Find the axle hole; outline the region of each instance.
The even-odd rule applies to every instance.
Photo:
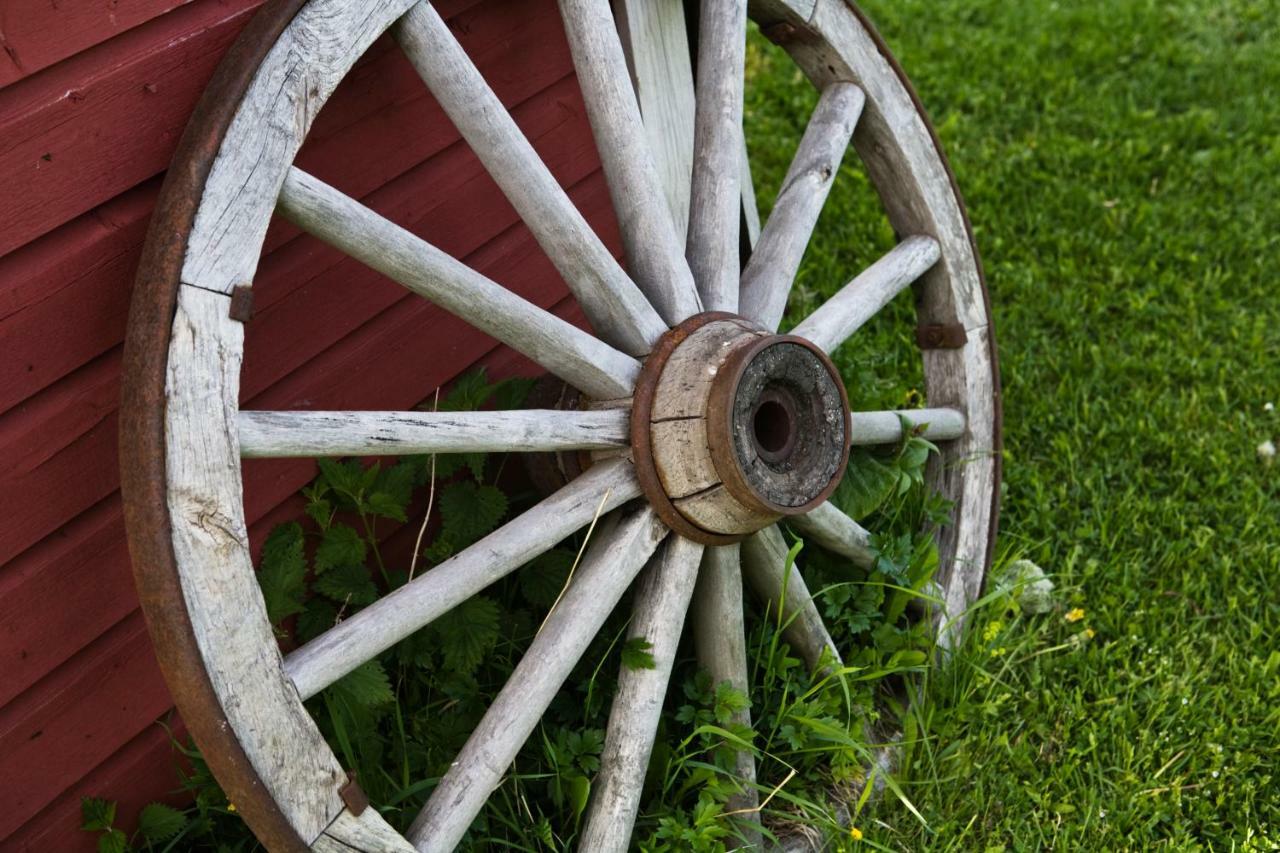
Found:
[[[777,454],[782,451],[791,443],[793,427],[791,415],[785,406],[775,400],[763,400],[756,409],[753,419],[753,426],[756,443],[767,454]]]

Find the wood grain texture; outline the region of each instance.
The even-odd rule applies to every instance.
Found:
[[[700,7],[697,68],[694,157],[690,198],[690,218],[686,252],[706,310],[737,311],[738,304],[741,198],[743,88],[746,30],[746,0],[704,0]]]
[[[650,562],[637,582],[628,638],[648,641],[655,665],[651,670],[622,666],[611,705],[600,769],[592,783],[592,794],[578,846],[581,851],[628,851],[660,718],[704,547],[674,535],[665,541],[661,553]]]
[[[750,697],[746,652],[740,548],[737,544],[705,548],[690,609],[695,647],[699,666],[709,674],[716,685],[727,682],[744,696]],[[741,786],[740,791],[728,800],[726,810],[753,809],[758,801],[754,757],[749,751],[738,751],[736,757],[735,774]],[[750,728],[752,718],[749,706],[734,715],[732,722]],[[759,846],[758,830],[748,830],[749,846]],[[746,823],[757,823],[759,818],[758,812],[743,817]]]
[[[279,195],[279,211],[296,224],[526,355],[586,394],[605,399],[629,396],[640,367],[637,361],[531,304],[457,260],[295,167],[290,169]]]
[[[507,524],[291,653],[285,660],[285,670],[304,699],[311,696],[366,661],[443,614],[591,522],[598,513],[608,512],[640,494],[629,460],[616,460],[593,465],[586,473]]]
[[[457,412],[278,412],[242,411],[237,414],[241,457],[304,457],[402,455],[431,453],[520,452],[567,450],[606,450],[627,446],[629,438],[628,411],[617,409],[591,411],[532,410]]]
[[[828,85],[821,95],[782,183],[767,222],[743,272],[740,295],[740,312],[769,329],[777,329],[786,307],[787,297],[829,191],[833,185],[865,100],[862,91],[854,84],[838,82]]]
[[[598,333],[606,340],[631,355],[644,355],[667,327],[562,190],[438,14],[428,3],[416,3],[396,26],[396,37],[415,68],[562,274]]]
[[[903,438],[903,421],[910,425],[912,431],[931,441],[946,441],[961,437],[966,429],[965,417],[959,410],[946,408],[866,412],[854,412],[850,414],[851,443],[856,446],[874,445],[898,442]]]
[[[782,534],[775,525],[756,532],[741,543],[741,558],[744,578],[768,611],[770,619],[783,626],[783,637],[800,657],[811,672],[817,669],[826,653],[831,663],[840,664],[841,656],[796,565],[787,566],[788,549]]]
[[[631,73],[649,147],[652,152],[678,239],[683,243],[687,235],[694,140],[695,97],[690,47],[686,29],[683,0],[614,0],[614,12]]]
[[[925,273],[939,258],[938,243],[930,237],[914,236],[906,239],[852,280],[793,329],[793,334],[807,338],[828,353],[832,352],[900,292]]]
[[[678,237],[646,134],[619,35],[608,0],[560,0],[560,9],[582,92],[610,189],[623,240],[630,274],[665,322],[672,327],[701,308],[691,271],[683,255],[683,230]]]
[[[625,591],[668,532],[648,505],[640,504],[619,513],[602,529],[596,529],[584,558],[519,663],[409,829],[408,836],[419,851],[453,851],[556,694]]]
[[[192,627],[207,675],[224,713],[268,793],[301,838],[314,840],[343,809],[337,791],[347,778],[282,669],[281,658],[251,562],[245,526],[235,417],[243,326],[227,317],[228,299],[221,294],[182,285],[173,326],[166,394],[166,475],[174,554]]]
[[[807,514],[791,517],[786,521],[803,537],[834,553],[844,557],[863,568],[869,568],[875,563],[875,556],[869,546],[870,534],[833,504],[827,501]]]
[[[374,0],[356,5],[340,0],[313,0],[301,9],[262,63],[226,135],[209,174],[188,242],[182,273],[183,282],[225,294],[252,281],[267,228],[284,179],[316,115],[359,56],[407,8],[413,0]]]
[[[375,808],[369,806],[358,816],[353,815],[349,809],[344,809],[338,816],[311,845],[313,853],[413,853],[413,847],[383,819]]]

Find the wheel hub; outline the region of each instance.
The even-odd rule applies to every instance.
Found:
[[[632,448],[644,493],[665,521],[684,536],[709,544],[729,544],[786,516],[808,512],[827,498],[843,474],[849,447],[849,409],[842,382],[828,356],[803,338],[773,334],[736,315],[710,311],[691,318],[665,334],[648,358],[635,392],[632,419]]]

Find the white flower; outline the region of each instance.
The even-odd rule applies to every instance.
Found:
[[[1274,402],[1266,402],[1263,406],[1263,410],[1266,412],[1273,412],[1275,408]]]
[[[1273,461],[1276,455],[1276,446],[1271,440],[1267,440],[1257,446],[1256,451],[1258,457],[1264,465],[1270,465]]]

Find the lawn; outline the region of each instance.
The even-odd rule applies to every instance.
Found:
[[[1280,6],[1273,2],[870,0],[864,5],[910,74],[941,135],[969,207],[991,289],[1004,384],[1005,464],[999,559],[1030,558],[1056,583],[1057,610],[1028,618],[995,603],[976,613],[968,646],[929,681],[900,781],[923,821],[891,796],[855,818],[865,840],[892,849],[980,850],[1067,849],[1280,850],[1280,465],[1266,465],[1256,448],[1280,430],[1280,207]],[[812,102],[776,49],[756,38],[749,55],[748,138],[764,207],[775,190]],[[824,248],[810,253],[792,304],[792,319],[891,241],[855,166],[845,166],[820,228]],[[874,379],[899,361],[842,353],[841,365],[882,401],[901,403],[901,382]]]

